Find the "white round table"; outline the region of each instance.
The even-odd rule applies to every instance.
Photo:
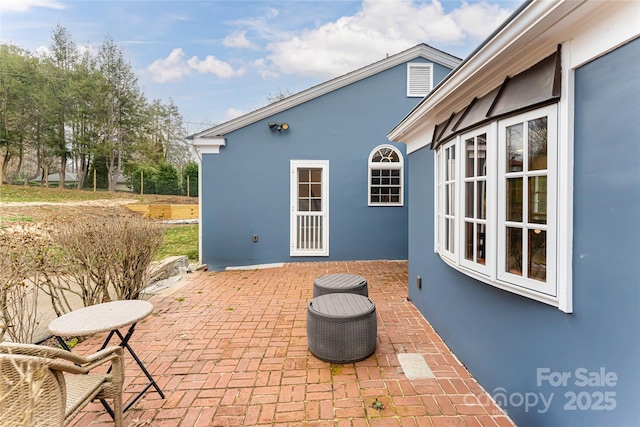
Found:
[[[150,302],[141,300],[120,300],[90,306],[78,309],[63,315],[54,320],[49,324],[48,329],[50,333],[56,336],[70,337],[85,336],[91,335],[96,333],[112,331],[122,327],[131,325],[148,316],[153,311],[153,306]]]
[[[120,338],[120,346],[127,349],[150,382],[139,393],[124,406],[123,412],[128,410],[152,385],[164,400],[164,394],[139,358],[132,349],[129,343],[135,329],[136,323],[151,314],[153,306],[150,302],[141,300],[119,300],[110,302],[84,307],[61,316],[51,322],[48,326],[49,332],[57,338],[61,346],[67,350],[72,351],[61,337],[78,337],[91,335],[102,332],[110,332],[102,345],[102,349],[106,348],[114,334]],[[113,412],[106,401],[100,401],[113,418]],[[128,326],[127,334],[123,336],[119,329]]]

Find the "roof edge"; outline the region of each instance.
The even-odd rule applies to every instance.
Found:
[[[463,60],[423,43],[411,48],[325,82],[236,118],[187,137],[190,140],[198,138],[221,136],[286,110],[358,81],[399,65],[413,58],[422,57],[442,65],[453,68],[457,67]]]

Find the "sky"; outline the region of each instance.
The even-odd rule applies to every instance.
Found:
[[[123,0],[107,1],[81,0],[0,0],[0,42],[14,44],[33,52],[45,49],[51,44],[51,33],[58,24],[68,30],[78,46],[84,46],[96,51],[108,35],[122,50],[137,74],[139,84],[148,100],[160,99],[165,104],[172,98],[182,115],[189,135],[266,106],[277,94],[294,94],[422,43],[464,59],[522,4],[522,0],[481,1],[465,0],[292,0],[268,1]]]

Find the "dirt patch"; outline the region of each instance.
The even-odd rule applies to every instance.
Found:
[[[78,201],[48,202],[0,202],[0,227],[11,225],[41,223],[54,223],[80,217],[99,218],[123,217],[140,215],[126,208],[127,204],[141,203],[139,199],[109,199]],[[176,196],[156,196],[151,202],[155,204],[197,204],[199,199]]]

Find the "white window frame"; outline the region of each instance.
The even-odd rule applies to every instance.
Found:
[[[407,97],[425,97],[433,88],[433,63],[415,62],[407,64]],[[424,83],[421,79],[424,73],[424,70],[428,70],[428,81]]]
[[[456,181],[463,184],[458,186],[459,190],[458,204],[460,213],[459,218],[460,224],[457,228],[458,241],[457,246],[460,250],[457,258],[459,263],[463,266],[482,274],[491,277],[491,268],[495,261],[493,254],[495,238],[494,238],[492,218],[495,218],[495,174],[490,173],[495,167],[495,126],[489,126],[485,126],[464,134],[460,135],[459,164],[459,174]],[[466,157],[462,157],[466,152],[465,142],[469,139],[476,138],[482,134],[486,134],[487,141],[486,148],[486,159],[485,164],[486,172],[485,176],[486,188],[486,219],[482,221],[477,220],[472,222],[482,222],[486,225],[485,242],[485,264],[483,265],[465,258],[464,250],[466,246],[465,242],[466,204],[466,199],[465,195],[466,189],[465,184],[468,182],[474,182],[476,179],[466,177]]]
[[[329,160],[291,160],[290,165],[290,256],[329,256]],[[297,228],[298,178],[297,173],[299,168],[318,168],[322,169],[322,176],[321,180],[322,190],[322,208],[323,218],[322,237],[323,247],[319,249],[297,249]]]
[[[547,107],[502,120],[498,124],[498,195],[498,223],[497,227],[498,245],[498,255],[497,259],[498,271],[497,280],[509,283],[557,298],[556,277],[556,244],[557,216],[556,211],[557,165],[557,134],[558,130],[557,121],[557,106],[554,104]],[[507,127],[520,123],[527,122],[543,116],[547,116],[547,168],[545,172],[529,171],[526,165],[528,161],[527,152],[523,153],[524,172],[516,174],[525,180],[529,177],[536,176],[547,176],[547,223],[543,225],[538,224],[536,228],[546,232],[546,283],[509,273],[505,268],[506,248],[505,242],[506,236],[505,228],[507,223],[506,218],[506,177],[512,175],[506,172],[505,137],[505,131]],[[523,185],[523,208],[528,206],[528,193]],[[525,232],[532,228],[530,223],[523,226]],[[528,248],[523,247],[523,258]]]
[[[559,226],[567,223],[566,213],[560,209],[563,197],[571,197],[560,188],[559,176],[566,177],[572,169],[572,160],[562,153],[566,150],[559,141],[567,126],[561,114],[567,109],[561,103],[544,107],[498,121],[458,136],[451,141],[439,147],[435,154],[435,234],[437,238],[435,249],[443,261],[463,273],[480,281],[510,292],[557,307],[567,313],[572,312],[571,295],[571,284],[562,281],[566,274],[561,267],[566,263],[565,253],[572,242],[564,242],[568,234],[559,232]],[[506,202],[504,175],[506,168],[506,160],[499,150],[504,143],[502,132],[507,126],[544,116],[548,117],[547,200],[547,276],[546,283],[508,273],[504,269],[505,238],[504,225]],[[466,138],[487,132],[487,198],[486,269],[464,261],[464,194],[460,184],[465,182],[462,154]],[[443,180],[445,167],[444,162],[444,150],[450,147],[456,147],[456,205],[455,222],[456,244],[454,252],[444,251],[444,201]]]
[[[368,206],[389,207],[404,205],[404,161],[403,156],[400,150],[392,145],[388,144],[384,144],[374,148],[371,152],[368,159],[368,169],[367,194]],[[399,170],[399,202],[371,202],[372,186],[372,171],[375,170]],[[373,162],[373,156],[381,149],[392,149],[397,155],[400,162]]]

